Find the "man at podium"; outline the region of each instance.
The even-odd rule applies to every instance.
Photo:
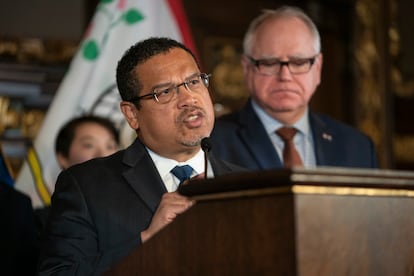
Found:
[[[118,63],[116,75],[118,88],[122,99],[120,106],[122,112],[130,127],[136,131],[137,138],[129,147],[108,157],[94,159],[67,169],[59,175],[52,199],[52,206],[46,233],[46,241],[39,265],[39,272],[43,275],[66,273],[88,275],[101,274],[133,249],[149,239],[156,233],[193,205],[191,200],[175,192],[179,184],[189,178],[197,176],[212,177],[240,170],[240,168],[224,162],[204,153],[201,147],[201,141],[210,135],[214,122],[213,106],[208,89],[209,75],[201,72],[193,53],[182,44],[174,40],[166,38],[150,38],[134,45],[127,51]]]

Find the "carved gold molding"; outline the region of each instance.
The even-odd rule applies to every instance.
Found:
[[[20,38],[0,37],[0,58],[9,61],[11,60],[20,63],[29,63],[33,62],[48,63],[68,63],[75,53],[78,46],[78,41],[68,41],[51,39],[45,40],[37,38]]]
[[[20,80],[20,73],[15,65],[41,65],[45,67],[57,65],[62,66],[66,66],[70,61],[76,52],[78,45],[78,41],[69,41],[57,39],[24,38],[18,37],[6,37],[0,36],[0,62],[2,66],[2,71],[8,74],[2,74],[2,81],[7,82],[24,82],[27,80]],[[9,98],[7,94],[1,94],[5,91],[0,91],[0,137],[6,137],[5,132],[9,130],[18,130],[26,139],[34,139],[39,129],[45,115],[45,110],[38,110],[34,108],[27,109],[22,106],[22,101],[19,97]],[[26,66],[24,70],[29,71]],[[13,71],[13,74],[9,73],[8,71]],[[57,78],[55,73],[54,78]]]
[[[4,97],[0,96],[0,134],[2,134],[6,128],[17,128],[19,125],[20,121],[20,117],[18,112],[17,111],[10,108],[10,100],[8,97]]]
[[[393,144],[393,148],[396,159],[400,162],[409,163],[414,161],[414,136],[404,135],[394,135]]]
[[[356,74],[356,86],[357,124],[358,128],[371,137],[379,149],[384,147],[382,136],[381,127],[383,104],[381,95],[384,89],[381,85],[380,80],[382,76],[379,70],[381,64],[378,33],[377,29],[379,24],[380,13],[379,6],[376,0],[356,0],[355,41],[355,52]]]
[[[409,98],[414,96],[414,80],[405,80],[401,71],[397,64],[397,60],[400,56],[401,52],[401,42],[400,44],[401,37],[399,28],[398,23],[399,10],[398,1],[394,0],[390,0],[391,9],[390,10],[390,26],[389,35],[390,45],[391,69],[390,79],[392,85],[393,91],[398,97],[405,98]]]
[[[10,103],[10,99],[7,97],[0,96],[0,136],[3,136],[3,133],[8,129],[20,129],[22,135],[26,138],[33,140],[36,136],[40,128],[46,113],[44,110],[29,109],[25,110],[21,110],[13,107]]]
[[[398,22],[399,10],[398,1],[392,0],[390,2],[391,7],[390,12],[390,31],[389,31],[391,66],[390,79],[392,87],[392,91],[396,97],[403,98],[412,98],[414,95],[414,80],[405,80],[397,62],[400,57],[401,51],[401,37]],[[414,163],[414,135],[406,135],[393,133],[393,152],[397,162],[410,163]]]
[[[397,135],[388,122],[392,121],[394,114],[387,114],[388,107],[393,102],[386,102],[385,99],[394,97],[409,98],[414,97],[414,80],[405,80],[397,62],[400,55],[401,42],[400,31],[398,24],[399,8],[397,0],[384,0],[379,3],[375,0],[356,0],[356,26],[355,30],[356,46],[355,54],[357,71],[357,103],[358,127],[370,136],[378,147],[380,154],[389,152],[395,161],[406,163],[414,163],[414,135]],[[386,156],[380,157],[382,163],[389,163],[389,160],[385,160]],[[389,16],[389,22],[385,21]]]

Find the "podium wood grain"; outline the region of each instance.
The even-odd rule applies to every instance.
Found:
[[[285,170],[239,174],[212,180],[197,180],[179,189],[182,193],[197,199],[197,204],[147,242],[132,252],[109,271],[107,275],[380,275],[414,275],[414,175],[408,172],[328,169],[313,170]]]

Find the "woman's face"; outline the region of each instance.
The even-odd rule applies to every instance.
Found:
[[[118,149],[118,145],[115,138],[109,130],[99,124],[92,122],[81,123],[75,130],[75,133],[69,149],[69,153],[67,158],[58,153],[58,161],[61,167],[65,169],[73,165],[84,162],[97,157],[103,157],[115,153]]]

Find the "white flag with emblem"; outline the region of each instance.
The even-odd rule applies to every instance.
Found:
[[[163,36],[172,38],[182,42],[191,49],[195,50],[183,9],[181,0],[101,0],[97,7],[95,14],[89,25],[88,29],[57,92],[31,149],[15,183],[15,187],[30,196],[34,207],[49,205],[55,182],[60,169],[55,158],[54,143],[58,131],[63,124],[73,117],[88,113],[109,117],[119,126],[121,137],[121,143],[126,144],[132,141],[132,131],[127,127],[119,108],[120,99],[115,83],[115,74],[117,62],[128,48],[138,41],[153,36]]]

